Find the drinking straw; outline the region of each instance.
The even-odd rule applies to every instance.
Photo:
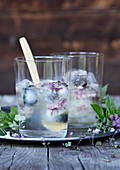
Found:
[[[34,84],[37,85],[41,82],[40,81],[36,65],[34,59],[33,55],[31,51],[30,46],[29,46],[27,41],[25,37],[22,37],[19,39],[20,43],[22,49],[27,63],[29,71],[30,71],[30,74]]]

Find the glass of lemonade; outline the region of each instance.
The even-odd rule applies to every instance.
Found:
[[[66,53],[60,53],[55,55],[58,56],[71,57],[72,59],[71,81],[70,89],[70,93],[69,112],[69,127],[76,128],[84,128],[94,124],[96,121],[96,114],[93,110],[91,106],[91,104],[100,104],[101,100],[101,92],[103,73],[103,68],[104,56],[102,53],[88,52],[70,52]]]
[[[71,63],[70,59],[63,60],[63,58],[61,57],[54,58],[54,56],[36,56],[34,61],[36,65],[38,73],[40,79],[40,83],[36,85],[32,82],[31,76],[28,69],[27,62],[34,62],[32,61],[26,61],[23,57],[19,57],[15,58],[15,62],[16,84],[16,91],[17,101],[18,113],[24,115],[26,118],[25,122],[21,123],[20,121],[20,132],[23,136],[30,137],[65,137],[67,133],[68,121],[68,107],[69,95],[68,91],[69,87],[69,80],[71,67]],[[68,77],[65,79],[68,81],[64,81],[64,77]]]

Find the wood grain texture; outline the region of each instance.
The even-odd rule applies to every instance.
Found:
[[[107,169],[114,170],[112,169],[119,170],[120,168],[120,161],[119,163],[120,157],[120,149],[116,149],[116,151],[114,147],[113,148],[101,146],[97,147],[99,149],[95,149],[97,148],[90,146],[85,147],[87,146],[83,147],[80,147],[84,150],[80,153],[79,158],[80,160],[84,168],[84,169],[93,170],[99,169],[100,170],[109,170]],[[115,158],[112,158],[112,155],[115,155]]]
[[[80,8],[92,10],[95,9],[103,9],[118,8],[120,7],[120,3],[119,1],[111,0],[91,0],[93,1],[88,0],[84,1],[85,0],[73,0],[75,1],[67,0],[50,0],[52,1],[47,0],[41,1],[43,0],[33,0],[35,1],[29,0],[29,4],[27,0],[21,0],[21,5],[18,4],[20,3],[16,0],[11,0],[13,1],[7,0],[5,0],[0,2],[0,10],[5,12],[8,11],[38,11],[43,10],[41,11],[48,9],[56,9],[54,8],[61,9],[80,9]]]
[[[53,148],[49,148],[49,169],[60,170],[67,170],[65,169],[74,170],[72,169],[78,170],[82,170],[82,167],[79,161],[78,156],[79,153],[77,151],[73,151],[69,149],[65,148],[61,148],[55,147]]]
[[[3,144],[1,145],[0,146],[0,167],[2,170],[6,170],[9,169],[12,163],[12,160],[15,153],[14,152],[11,148],[11,145],[7,144]]]
[[[47,154],[47,148],[42,148],[38,146],[34,146],[30,145],[31,146],[23,145],[14,145],[14,144],[11,146],[9,145],[2,147],[3,150],[0,155],[0,159],[1,169],[8,169],[12,170],[17,169],[28,170],[39,169],[46,170],[48,169]]]

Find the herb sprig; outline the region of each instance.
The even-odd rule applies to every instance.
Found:
[[[4,135],[8,133],[6,132],[9,131],[19,133],[19,122],[21,122],[25,121],[25,116],[18,114],[18,111],[16,107],[12,106],[10,107],[10,111],[11,112],[7,113],[0,108],[0,135]]]
[[[104,107],[96,104],[91,104],[91,106],[93,109],[97,114],[97,121],[96,121],[94,130],[97,129],[99,134],[99,132],[103,133],[112,132],[116,131],[120,129],[120,107],[119,105],[117,109],[115,106],[114,98],[113,100],[110,96],[111,95],[107,95],[105,99],[106,92],[107,94],[108,84],[102,88],[101,103],[102,104],[104,104]]]

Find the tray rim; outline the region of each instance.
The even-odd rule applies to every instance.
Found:
[[[38,138],[33,138],[21,137],[22,138],[15,137],[11,137],[13,136],[9,137],[5,136],[7,135],[3,136],[0,135],[0,139],[10,140],[15,141],[22,141],[37,142],[60,142],[64,141],[62,142],[71,141],[79,141],[80,139],[80,137],[72,137],[58,138],[46,138],[42,137]],[[114,135],[114,134],[115,133],[111,132],[109,133],[94,135],[94,139],[97,139],[107,137]],[[86,136],[81,140],[85,140],[92,139],[93,136]],[[116,134],[118,134],[117,132]]]

